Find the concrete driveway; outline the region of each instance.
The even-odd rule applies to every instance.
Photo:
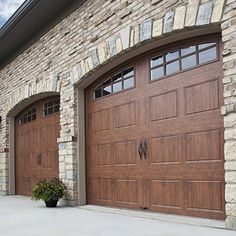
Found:
[[[68,236],[66,235],[90,236],[171,236],[235,236],[236,232],[232,231],[214,228],[197,226],[181,223],[175,223],[154,219],[141,218],[136,216],[123,215],[115,213],[104,212],[83,208],[76,208],[60,207],[52,209],[45,208],[43,202],[34,202],[27,198],[15,196],[13,197],[0,197],[0,236]]]

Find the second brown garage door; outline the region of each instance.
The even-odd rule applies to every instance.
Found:
[[[40,180],[45,179],[49,180],[50,179],[59,177],[59,162],[57,138],[59,138],[60,132],[60,121],[59,106],[60,97],[51,97],[35,102],[22,111],[15,119],[15,146],[16,192],[17,195],[23,195],[30,196],[34,184]]]
[[[220,113],[220,107],[222,103],[222,65],[219,55],[219,44],[217,35],[206,38],[194,39],[174,45],[165,50],[156,52],[136,60],[106,77],[88,88],[86,93],[87,101],[87,187],[88,203],[93,204],[126,208],[145,209],[153,211],[211,218],[220,219],[225,219],[224,204],[224,172],[223,139],[223,119]]]

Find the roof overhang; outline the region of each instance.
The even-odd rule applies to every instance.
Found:
[[[21,6],[0,30],[0,69],[12,60],[24,50],[31,45],[54,26],[62,19],[67,15],[86,1],[87,0],[26,0]]]

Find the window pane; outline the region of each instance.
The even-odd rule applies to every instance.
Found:
[[[53,114],[53,107],[50,107],[48,110],[48,115]]]
[[[23,123],[26,123],[27,121],[27,117],[24,116],[23,119]]]
[[[97,98],[100,98],[102,96],[101,91],[101,89],[97,89],[97,91],[96,89],[94,93],[95,99]]]
[[[152,68],[157,66],[163,64],[164,60],[163,61],[163,56],[162,55],[151,59],[151,66]]]
[[[216,59],[217,55],[216,54],[216,47],[209,49],[205,51],[199,53],[199,63],[202,64]]]
[[[103,96],[105,96],[111,94],[112,90],[111,89],[111,85],[108,86],[104,88],[103,89]]]
[[[172,51],[174,52],[170,52],[166,54],[166,62],[170,61],[179,57],[179,51]]]
[[[153,69],[151,72],[151,80],[154,80],[160,78],[164,76],[164,68],[162,67],[158,67],[160,68]]]
[[[116,92],[118,92],[122,90],[122,83],[120,80],[120,82],[113,84],[113,90],[114,94]]]
[[[126,78],[130,77],[134,75],[134,71],[133,68],[130,68],[126,70],[123,72],[123,77]]]
[[[197,62],[196,60],[196,56],[195,54],[191,56],[189,56],[187,57],[182,59],[182,69],[186,69],[191,67],[196,66]]]
[[[59,104],[59,100],[54,100],[54,105],[58,105]]]
[[[59,105],[56,105],[54,108],[54,113],[59,112]]]
[[[179,65],[179,61],[176,61],[167,65],[166,66],[166,75],[169,75],[179,71],[180,70]]]
[[[134,78],[130,78],[125,80],[124,81],[124,89],[126,89],[130,88],[134,86]]]
[[[44,116],[47,116],[48,114],[47,110],[44,110]]]
[[[19,125],[20,124],[24,124],[34,121],[32,120],[36,120],[36,108],[34,108],[36,107],[32,108],[24,113],[20,119]]]
[[[211,46],[216,45],[216,43],[205,43],[207,44],[203,44],[199,45],[199,49],[203,49]]]
[[[104,86],[111,84],[111,79],[108,80],[103,83],[103,87]]]
[[[113,75],[112,81],[115,82],[121,80],[122,76],[120,72],[119,74],[118,74],[114,76]]]
[[[187,55],[196,51],[196,46],[190,46],[188,47],[187,47],[183,49],[181,49],[181,55],[183,56]]]
[[[48,103],[48,107],[54,106],[53,105],[53,101],[49,101]]]

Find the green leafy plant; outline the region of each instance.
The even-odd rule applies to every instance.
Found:
[[[42,180],[35,184],[32,191],[32,199],[38,201],[38,200],[49,201],[54,200],[58,200],[64,196],[65,196],[66,190],[66,185],[60,180],[55,178],[49,181],[45,180]]]

